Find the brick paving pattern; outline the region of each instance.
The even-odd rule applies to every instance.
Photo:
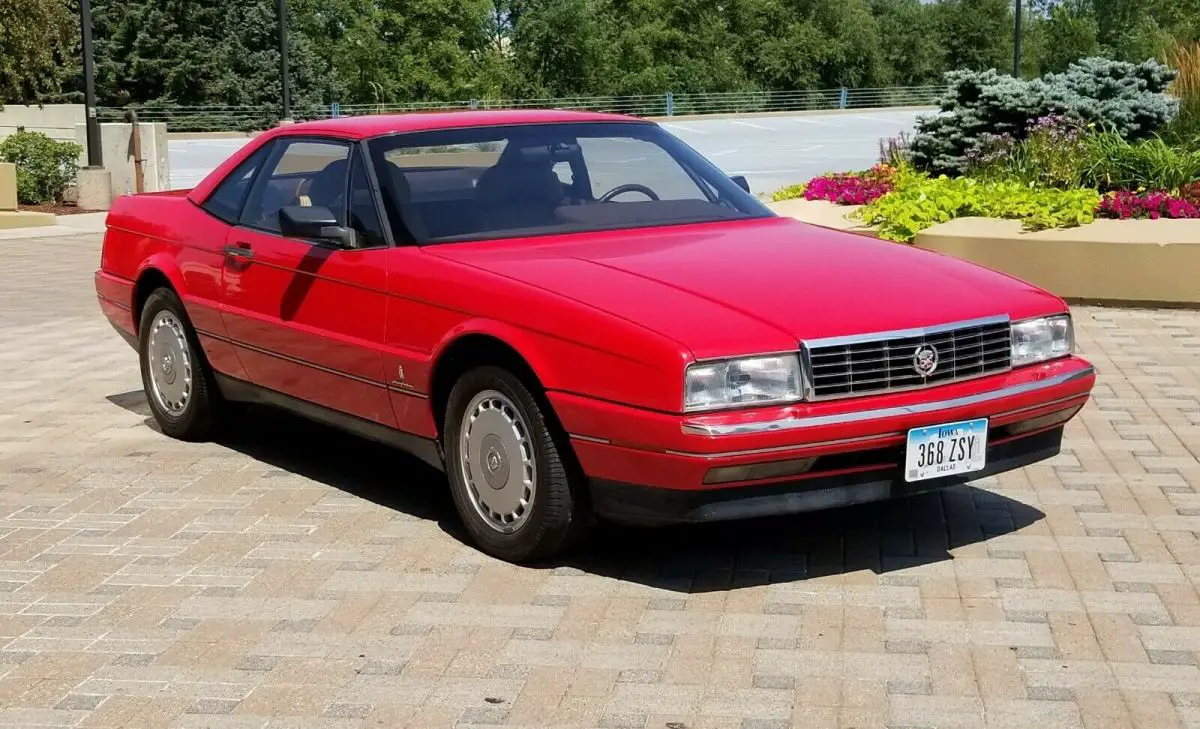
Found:
[[[1095,399],[1069,428],[1065,452],[1053,461],[966,487],[904,501],[758,523],[652,531],[609,528],[589,548],[555,565],[523,569],[489,559],[465,545],[439,476],[400,454],[285,415],[255,410],[220,443],[188,444],[166,439],[150,425],[133,354],[98,314],[90,277],[98,259],[99,235],[0,242],[0,726],[277,728],[552,726],[658,728],[896,727],[1087,729],[1200,727],[1200,312],[1076,308],[1079,343],[1101,372]]]

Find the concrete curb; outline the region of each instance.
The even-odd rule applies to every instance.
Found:
[[[54,219],[53,223],[31,228],[17,228],[0,230],[0,241],[70,236],[104,233],[107,212],[94,212],[55,216],[45,215]]]
[[[912,243],[915,247],[960,258],[1025,280],[1073,302],[1136,306],[1174,306],[1200,309],[1200,220],[1101,220],[1074,228],[1024,232],[1019,221],[978,218],[960,218],[923,230]],[[855,207],[838,206],[822,201],[791,200],[767,204],[779,214],[822,227],[874,236],[874,230],[846,217]]]

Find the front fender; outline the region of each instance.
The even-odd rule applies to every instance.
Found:
[[[483,335],[496,339],[517,352],[529,366],[545,390],[566,392],[633,406],[668,411],[678,409],[682,393],[682,381],[677,375],[683,368],[675,369],[669,357],[635,356],[640,347],[638,341],[631,337],[627,343],[629,352],[620,352],[598,348],[576,340],[503,322],[481,318],[471,318],[450,329],[435,348],[432,360],[434,369],[447,349],[466,336]]]

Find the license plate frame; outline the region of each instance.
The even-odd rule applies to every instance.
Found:
[[[914,428],[908,431],[906,441],[904,472],[905,481],[909,483],[979,472],[986,467],[988,418],[974,419]],[[940,452],[936,450],[939,443],[945,444]],[[956,440],[969,437],[977,439],[968,441]],[[934,459],[926,462],[926,457],[933,455]],[[921,448],[925,444],[930,444],[926,449]],[[934,448],[934,452],[929,452],[928,447]]]

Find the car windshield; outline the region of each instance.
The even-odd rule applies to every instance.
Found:
[[[426,244],[482,239],[583,232],[768,217],[774,214],[706,159],[655,124],[608,122],[501,126],[453,129],[378,137],[367,142],[390,219],[398,240]]]

